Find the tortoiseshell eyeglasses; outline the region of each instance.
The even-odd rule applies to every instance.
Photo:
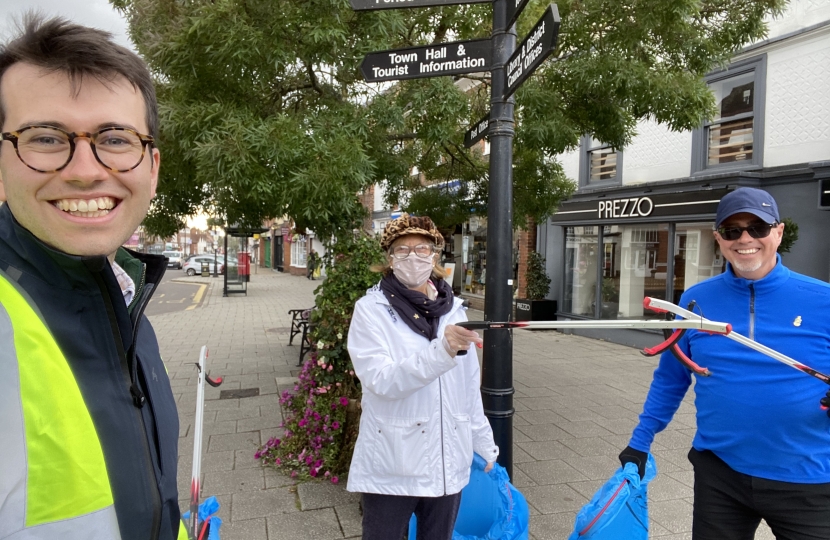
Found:
[[[0,141],[5,140],[12,142],[19,158],[29,168],[39,172],[48,173],[60,171],[68,165],[74,154],[76,146],[75,141],[79,138],[89,139],[92,151],[98,162],[112,172],[127,172],[136,168],[143,161],[146,145],[154,146],[154,140],[152,136],[139,133],[129,128],[115,127],[108,127],[95,132],[76,131],[71,133],[52,126],[32,125],[16,131],[0,133]]]

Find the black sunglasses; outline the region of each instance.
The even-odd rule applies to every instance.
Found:
[[[757,224],[753,224],[746,227],[720,227],[716,229],[722,238],[728,241],[734,241],[739,239],[742,235],[744,231],[747,231],[752,238],[759,239],[768,237],[772,228],[778,224],[759,223]]]

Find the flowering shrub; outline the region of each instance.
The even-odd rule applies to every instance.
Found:
[[[370,271],[370,266],[383,261],[383,255],[377,240],[363,236],[339,239],[329,252],[327,277],[316,291],[316,305],[311,315],[311,336],[315,346],[304,363],[297,383],[292,391],[285,391],[280,399],[285,419],[281,427],[285,429],[281,439],[272,436],[256,453],[254,457],[263,463],[288,471],[292,478],[318,478],[338,483],[340,476],[348,470],[357,434],[359,411],[360,388],[348,354],[346,340],[355,302],[380,279],[379,274]]]

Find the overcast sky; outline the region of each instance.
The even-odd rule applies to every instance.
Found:
[[[21,14],[28,9],[34,9],[39,10],[49,16],[59,15],[78,23],[108,31],[112,33],[119,44],[133,48],[127,34],[127,23],[110,4],[107,0],[26,0],[22,2],[13,0],[0,0],[0,41],[6,41],[14,32],[14,21],[19,19]]]

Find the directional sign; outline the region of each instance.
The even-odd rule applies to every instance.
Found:
[[[489,121],[490,115],[488,111],[488,114],[480,120],[470,129],[465,133],[464,142],[464,147],[469,148],[489,134]]]
[[[454,5],[465,4],[492,2],[492,0],[350,0],[351,8],[357,11],[390,9],[411,8]],[[521,0],[525,2],[528,0]]]
[[[364,59],[360,67],[365,80],[369,82],[374,82],[431,77],[489,71],[491,67],[492,47],[490,39],[481,39],[391,50],[369,53]]]
[[[505,71],[505,87],[504,98],[509,97],[535,70],[555,48],[560,25],[560,18],[556,4],[551,4],[521,44],[509,59]]]
[[[513,24],[527,4],[529,0],[507,0],[507,16],[508,20],[507,27],[508,28]]]

